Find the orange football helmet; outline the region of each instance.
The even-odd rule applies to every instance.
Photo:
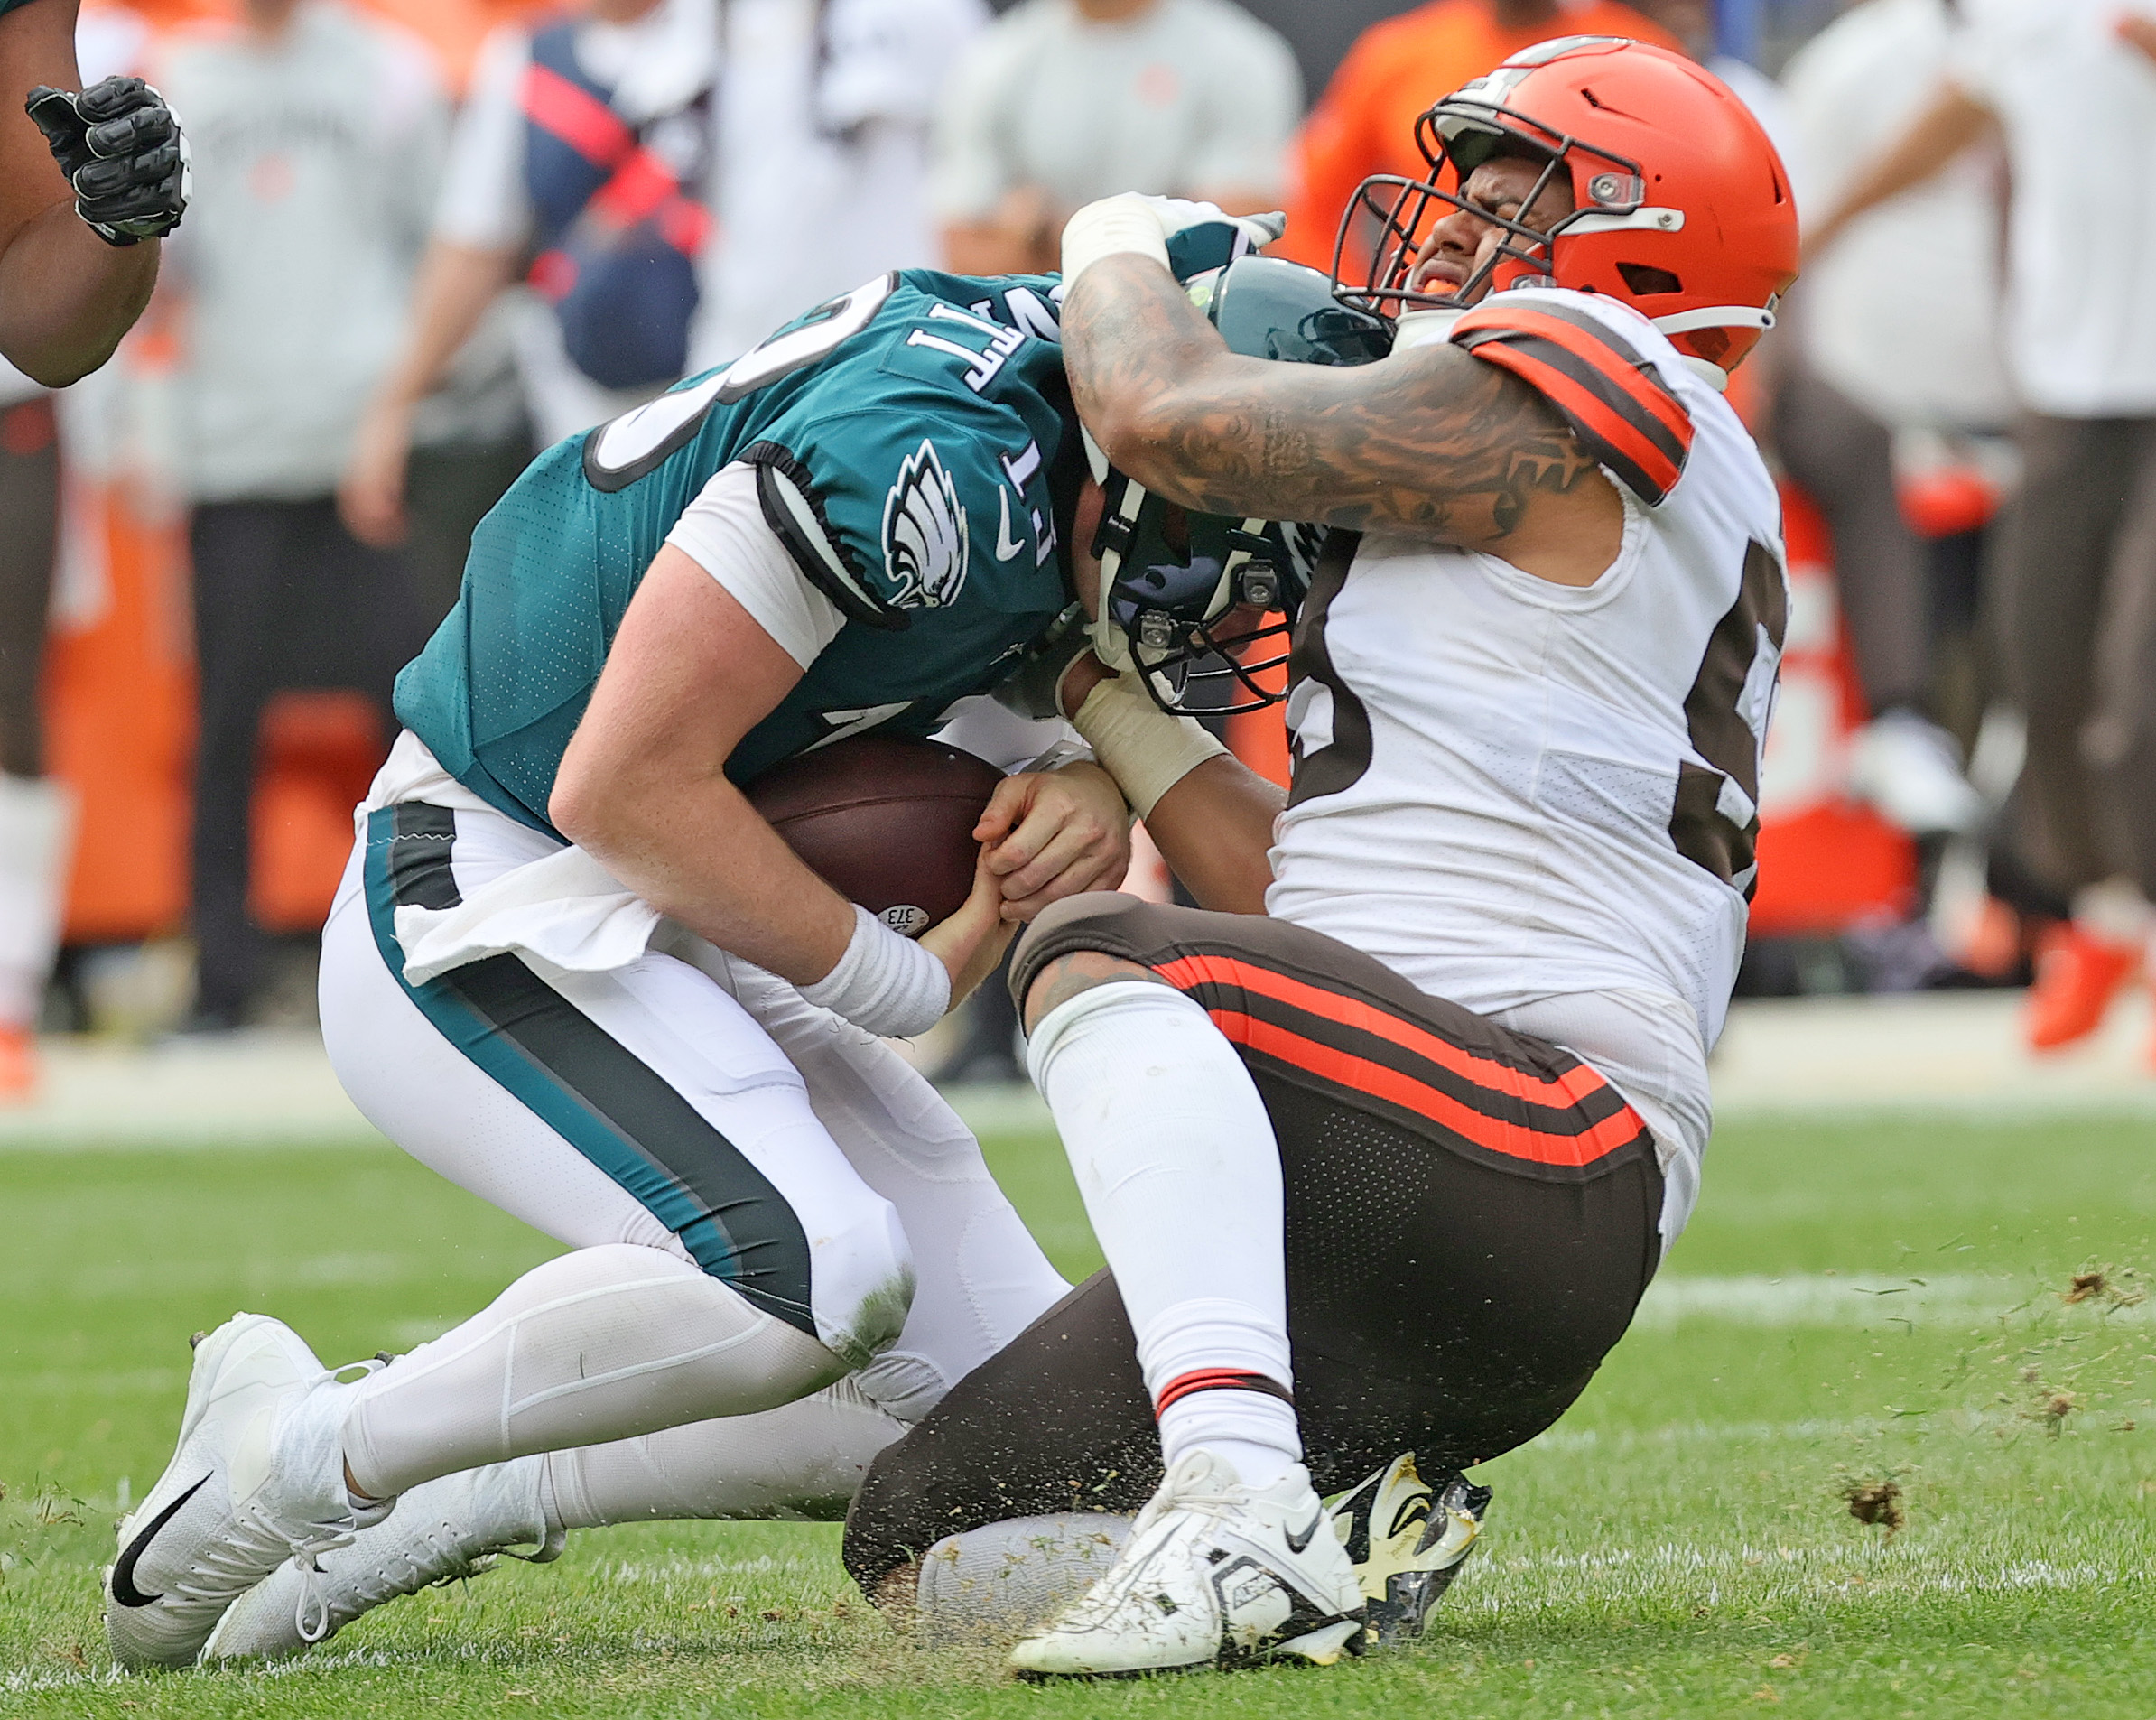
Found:
[[[1798,220],[1786,171],[1761,126],[1726,85],[1678,54],[1624,38],[1574,36],[1538,43],[1437,102],[1417,120],[1417,142],[1431,171],[1422,181],[1381,174],[1365,181],[1344,215],[1334,259],[1336,291],[1347,302],[1389,312],[1463,306],[1510,286],[1547,284],[1610,295],[1637,307],[1684,352],[1729,371],[1773,324],[1777,302],[1798,272]],[[1574,207],[1547,234],[1465,202],[1461,189],[1476,166],[1501,153],[1547,162],[1525,209],[1559,173],[1568,177]],[[1410,274],[1430,228],[1458,208],[1506,230],[1494,254],[1466,283],[1441,296],[1415,289]],[[1342,258],[1370,216],[1380,225],[1374,260],[1361,283],[1342,281]]]

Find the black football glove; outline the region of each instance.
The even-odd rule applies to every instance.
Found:
[[[119,247],[166,235],[179,225],[190,198],[191,172],[187,143],[176,117],[156,89],[136,77],[110,77],[78,95],[42,85],[31,91],[25,104],[75,193],[77,214],[107,243]]]

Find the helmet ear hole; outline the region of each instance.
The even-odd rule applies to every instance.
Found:
[[[1638,296],[1648,296],[1676,293],[1684,291],[1680,277],[1667,269],[1647,265],[1621,262],[1615,265],[1630,292]]]
[[[1733,362],[1730,356],[1734,342],[1731,331],[1725,328],[1709,327],[1692,330],[1675,339],[1672,343],[1680,349],[1728,369]]]

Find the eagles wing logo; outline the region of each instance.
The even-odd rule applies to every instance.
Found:
[[[887,570],[895,587],[890,601],[900,609],[943,608],[957,599],[968,574],[970,545],[966,514],[931,442],[925,439],[916,452],[906,458],[886,501],[880,535]]]

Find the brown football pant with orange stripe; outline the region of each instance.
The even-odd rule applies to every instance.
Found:
[[[1321,1493],[1349,1487],[1403,1451],[1414,1450],[1426,1477],[1498,1455],[1544,1431],[1575,1399],[1627,1326],[1658,1262],[1662,1183],[1650,1137],[1620,1093],[1573,1054],[1422,993],[1371,956],[1285,921],[1146,904],[1128,896],[1098,893],[1057,905],[1035,922],[1011,964],[1016,996],[1057,955],[1096,950],[1142,964],[1198,1001],[1238,1049],[1269,1111],[1283,1159],[1290,1334],[1306,1460]],[[1105,1272],[1087,1281],[955,1387],[926,1420],[877,1459],[849,1517],[844,1558],[865,1590],[945,1536],[1009,1518],[1073,1510],[1136,1511],[1157,1486],[1162,1468],[1153,1413],[1120,1296]]]

